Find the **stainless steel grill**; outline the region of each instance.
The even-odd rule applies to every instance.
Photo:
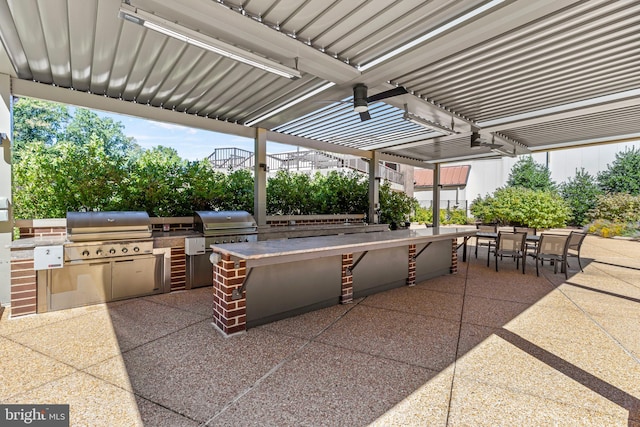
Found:
[[[146,212],[130,211],[117,212],[110,211],[106,212],[67,212],[67,239],[74,242],[102,240],[114,240],[147,238],[151,238],[151,225],[149,216]]]
[[[252,215],[245,211],[196,211],[194,215],[194,223],[195,229],[201,233],[207,240],[207,248],[210,244],[219,243],[233,243],[241,241],[248,241],[257,240],[257,225],[255,220]]]
[[[64,268],[42,272],[46,277],[38,278],[39,311],[49,311],[116,300],[168,291],[167,273],[169,272],[170,258],[161,250],[154,251],[150,218],[146,212],[67,212],[67,242],[64,246]]]
[[[200,233],[200,237],[188,237],[185,241],[185,253],[187,257],[187,270],[186,285],[187,289],[197,287],[208,286],[212,285],[212,266],[209,260],[209,256],[213,250],[209,247],[213,244],[248,242],[257,241],[257,223],[251,214],[245,211],[195,211],[194,216],[194,229]]]
[[[65,261],[70,262],[82,260],[92,260],[128,256],[142,254],[151,254],[153,250],[153,244],[150,218],[146,212],[130,211],[117,212],[110,211],[106,212],[67,212],[67,238],[71,243],[65,244]]]

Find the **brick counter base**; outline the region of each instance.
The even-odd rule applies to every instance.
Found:
[[[37,296],[36,273],[34,269],[34,264],[33,259],[23,259],[21,260],[12,260],[11,265],[11,316],[13,317],[31,314],[35,314],[37,309]]]
[[[232,299],[232,293],[234,289],[240,290],[246,277],[246,261],[243,260],[239,261],[238,266],[232,261],[230,255],[224,254],[219,262],[214,266],[213,281],[214,307],[213,305],[214,317],[214,325],[226,336],[246,331],[246,294],[242,295],[241,299],[235,300]]]
[[[458,262],[457,243],[457,239],[453,239],[452,242],[452,254],[451,261],[450,274],[457,274],[458,272]]]

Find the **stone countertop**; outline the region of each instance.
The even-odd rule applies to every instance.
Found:
[[[320,257],[338,255],[349,253],[381,249],[452,239],[460,237],[474,236],[477,231],[461,228],[431,228],[427,229],[386,231],[373,233],[362,233],[300,238],[284,240],[267,240],[255,242],[210,245],[214,252],[221,254],[228,254],[239,259],[247,260],[247,267],[251,267],[314,259]]]
[[[258,228],[258,240],[263,240],[287,238],[292,238],[309,237],[330,235],[354,233],[374,232],[389,231],[389,224],[379,224],[371,225],[364,223],[345,223],[343,224],[309,225],[299,225],[277,226],[272,227],[268,226],[263,226]]]
[[[184,241],[185,237],[198,237],[202,235],[196,231],[190,230],[184,230],[182,231],[171,231],[169,232],[155,231],[151,234],[154,240],[154,248],[180,247],[184,247]]]
[[[38,237],[18,239],[13,241],[8,247],[12,250],[19,250],[32,249],[36,247],[44,246],[61,245],[66,243],[66,236],[45,236],[43,237]]]

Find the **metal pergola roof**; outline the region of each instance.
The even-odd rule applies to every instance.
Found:
[[[269,140],[369,157],[372,150],[418,165],[624,140],[640,137],[640,1],[512,0],[428,0],[129,0],[0,0],[0,73],[12,75],[12,92],[19,96],[30,96],[245,136],[253,136],[257,127],[268,129]],[[289,79],[203,48],[201,40],[230,45],[232,49],[297,72],[301,78]],[[369,104],[370,120],[362,122],[351,104],[352,87],[359,83],[367,84],[370,96],[400,85],[410,93]],[[123,11],[190,35],[184,39],[118,16]],[[483,140],[503,145],[502,150],[471,149],[472,132],[478,132]],[[405,111],[451,131],[445,132],[406,121]]]

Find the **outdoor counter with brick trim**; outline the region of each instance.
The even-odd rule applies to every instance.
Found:
[[[214,323],[224,333],[229,335],[257,325],[340,303],[348,303],[358,297],[405,285],[412,286],[418,281],[457,272],[457,255],[458,241],[475,235],[476,231],[462,228],[430,228],[414,230],[401,230],[382,232],[212,245],[213,252],[219,255],[219,260],[213,267]]]

